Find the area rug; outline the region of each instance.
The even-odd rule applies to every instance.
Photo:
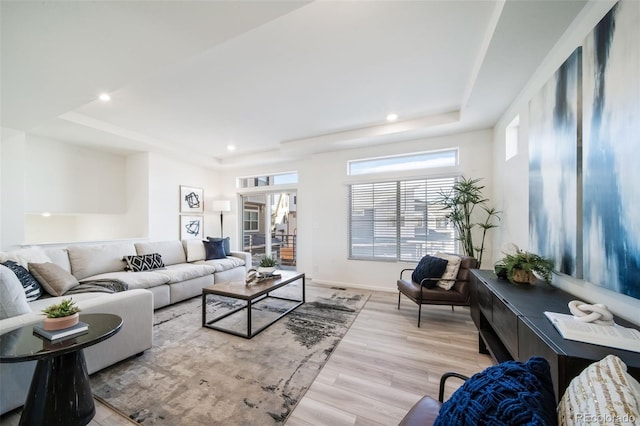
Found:
[[[201,296],[156,311],[154,315],[154,345],[141,356],[124,361],[92,376],[91,383],[94,394],[104,402],[139,423],[158,425],[279,425],[283,423],[311,384],[368,299],[369,293],[307,285],[307,302],[250,340],[201,327],[202,305]],[[258,302],[253,323],[265,321],[287,307],[288,302],[277,299]],[[218,315],[239,305],[231,299],[209,296],[206,308],[209,313]],[[246,328],[246,310],[225,318],[226,327]],[[299,287],[288,286],[280,290],[282,296],[295,297],[300,291]]]

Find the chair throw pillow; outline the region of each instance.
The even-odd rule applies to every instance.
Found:
[[[448,262],[446,270],[442,276],[442,280],[438,281],[437,286],[442,288],[446,290],[450,290],[453,286],[457,277],[460,267],[462,260],[460,256],[441,252],[438,252],[433,256],[442,258],[447,260]]]
[[[47,262],[43,263],[28,263],[30,273],[32,274],[41,285],[47,293],[53,296],[61,296],[71,289],[79,285],[78,280],[71,274],[55,263]]]
[[[225,259],[226,255],[224,247],[224,242],[221,238],[217,240],[207,240],[203,241],[205,249],[205,260],[220,259]]]
[[[437,257],[426,255],[419,262],[412,274],[412,279],[416,284],[421,284],[422,280],[426,278],[440,278],[446,270],[447,264],[447,260]],[[437,281],[433,280],[427,280],[423,285],[427,288],[431,289],[437,286]]]
[[[442,426],[463,424],[474,425],[557,425],[554,390],[548,362],[543,357],[532,357],[527,362],[509,361],[490,367],[466,380],[442,406],[434,424]]]
[[[640,420],[640,383],[627,373],[626,365],[616,355],[609,355],[603,359],[590,365],[571,381],[558,405],[558,422],[563,425],[572,426],[600,423],[613,424],[637,424]]]
[[[27,302],[30,302],[36,300],[42,296],[42,289],[38,281],[30,274],[28,270],[14,261],[9,260],[1,264],[13,271],[13,272],[21,283],[25,293]]]
[[[226,257],[231,255],[230,244],[230,237],[221,238],[217,237],[207,237],[208,242],[209,241],[223,241],[223,245]]]
[[[153,253],[151,254],[140,255],[130,256],[124,256],[122,260],[126,262],[125,270],[128,271],[137,272],[148,271],[157,269],[161,269],[165,267],[161,255],[158,253]]]
[[[27,302],[26,296],[22,285],[20,281],[13,271],[4,265],[0,265],[0,319],[5,319],[31,312],[31,309]]]

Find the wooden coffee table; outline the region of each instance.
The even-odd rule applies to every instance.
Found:
[[[247,286],[244,282],[232,282],[217,284],[203,288],[202,299],[202,326],[249,339],[256,335],[301,305],[305,303],[305,274],[288,271],[279,271],[280,278],[269,279],[258,283]],[[269,298],[297,302],[266,324],[255,330],[252,329],[252,308],[255,304]],[[207,320],[206,302],[209,295],[223,296],[239,300],[245,300],[247,304],[232,310],[211,320]],[[217,322],[244,309],[247,311],[247,332],[243,333],[227,328],[216,325]],[[293,283],[302,280],[301,299],[292,299],[269,294],[277,289]]]

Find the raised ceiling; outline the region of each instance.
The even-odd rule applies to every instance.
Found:
[[[514,99],[554,44],[587,2],[566,0],[348,1],[179,1],[34,2],[1,0],[1,127],[14,129],[49,138],[119,152],[156,151],[210,167],[235,166],[299,158],[315,153],[491,127]],[[100,92],[108,92],[112,99],[107,104],[96,99]],[[398,122],[386,123],[387,113],[398,113]],[[228,144],[236,145],[235,151],[226,150]]]

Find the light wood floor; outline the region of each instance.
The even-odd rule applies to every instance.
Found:
[[[467,308],[456,307],[454,312],[447,306],[423,306],[421,327],[417,328],[417,305],[403,297],[400,310],[397,309],[397,293],[373,292],[371,297],[310,388],[289,417],[286,426],[307,426],[312,425],[353,426],[397,425],[413,404],[425,394],[437,397],[439,378],[445,371],[457,371],[468,376],[492,365],[491,357],[477,353],[478,337]],[[90,426],[113,426],[132,425],[127,419],[96,401],[97,413]],[[12,412],[0,418],[0,425],[18,425],[19,412]],[[461,383],[453,379],[445,398]]]

